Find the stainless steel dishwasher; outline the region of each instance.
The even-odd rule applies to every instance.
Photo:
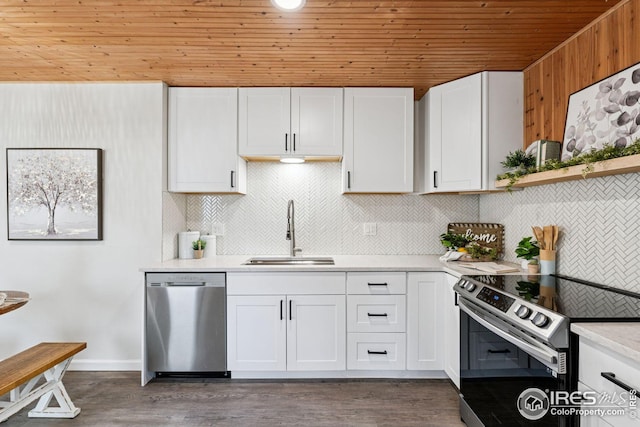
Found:
[[[146,344],[147,368],[158,376],[171,375],[203,375],[228,376],[226,369],[226,278],[225,273],[146,273]]]

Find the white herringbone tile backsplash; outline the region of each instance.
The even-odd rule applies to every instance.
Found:
[[[225,225],[225,235],[218,238],[217,254],[287,254],[289,246],[285,239],[287,200],[295,200],[297,243],[305,255],[374,254],[439,254],[443,252],[438,237],[450,222],[496,222],[505,225],[505,260],[517,262],[514,251],[520,238],[532,235],[531,225],[559,224],[561,232],[558,253],[558,273],[633,291],[640,292],[640,271],[637,261],[640,243],[640,174],[630,174],[576,181],[528,188],[510,193],[496,193],[479,196],[431,195],[342,195],[340,163],[309,163],[301,165],[286,165],[275,163],[249,162],[248,167],[248,195],[164,195],[163,260],[177,256],[176,234],[187,228],[205,233],[210,232],[212,223],[219,222]],[[362,227],[364,222],[376,222],[377,236],[363,236]]]
[[[521,237],[532,235],[531,225],[557,224],[560,228],[560,238],[558,243],[557,266],[558,273],[640,293],[640,269],[637,261],[640,248],[640,174],[625,174],[528,188],[510,193],[484,195],[480,197],[480,220],[486,222],[497,222],[505,225],[505,235],[506,260],[516,261],[514,250]]]
[[[341,164],[324,162],[295,165],[256,162],[248,164],[248,190],[245,196],[187,195],[187,228],[205,233],[210,232],[212,222],[223,222],[226,234],[218,239],[217,254],[288,254],[289,242],[285,240],[287,200],[293,199],[295,203],[296,244],[308,255],[335,254],[431,254],[444,252],[437,237],[445,231],[449,222],[476,221],[478,217],[478,196],[471,196],[349,195],[341,195]],[[366,222],[377,223],[377,236],[363,236],[362,225]]]

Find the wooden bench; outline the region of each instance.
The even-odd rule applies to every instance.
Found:
[[[0,399],[8,393],[8,400],[0,400],[0,423],[4,421],[37,399],[40,399],[34,409],[29,412],[29,417],[44,418],[74,418],[80,413],[80,409],[74,406],[63,385],[62,379],[74,355],[86,348],[86,343],[41,343],[4,360],[0,361]],[[54,397],[59,406],[55,407],[48,407]]]

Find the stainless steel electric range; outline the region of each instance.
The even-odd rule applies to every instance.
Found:
[[[573,278],[556,275],[526,276],[515,275],[485,276],[463,276],[453,288],[457,292],[461,318],[460,343],[460,409],[462,418],[468,426],[578,426],[578,418],[574,416],[558,416],[537,406],[541,404],[531,390],[541,393],[571,393],[577,390],[578,337],[570,332],[570,323],[578,322],[640,321],[640,294],[625,291]]]

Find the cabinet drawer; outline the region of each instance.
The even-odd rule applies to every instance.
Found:
[[[402,272],[393,272],[391,273],[347,273],[347,293],[350,294],[376,295],[395,294],[406,294],[406,273]]]
[[[404,370],[406,357],[406,334],[402,333],[349,333],[347,339],[347,369],[358,370]]]
[[[351,295],[347,297],[347,332],[406,332],[406,299],[405,295]]]
[[[623,396],[628,395],[625,390],[602,376],[602,373],[614,373],[615,379],[636,390],[640,389],[640,367],[635,363],[621,355],[615,353],[606,348],[580,337],[579,358],[579,380],[587,386],[599,393],[606,392],[609,396],[622,394]]]
[[[592,414],[588,412],[580,416],[580,427],[638,427],[640,424],[639,420],[630,416],[630,411],[626,400],[624,405],[619,407],[625,411],[624,415],[619,414],[615,415],[608,413],[598,414]],[[616,410],[616,405],[609,402],[605,402],[601,404],[591,405],[581,405],[581,409],[585,411],[592,411],[595,409],[601,409],[604,411]],[[596,393],[596,399],[601,399],[601,393],[598,393],[579,381],[578,384],[578,391]],[[614,396],[609,395],[612,402]],[[619,397],[619,394],[614,397]],[[624,396],[627,397],[626,393]]]
[[[284,295],[288,294],[303,295],[345,295],[345,272],[286,272],[276,273],[254,272],[238,272],[236,273],[227,273],[227,295]]]

